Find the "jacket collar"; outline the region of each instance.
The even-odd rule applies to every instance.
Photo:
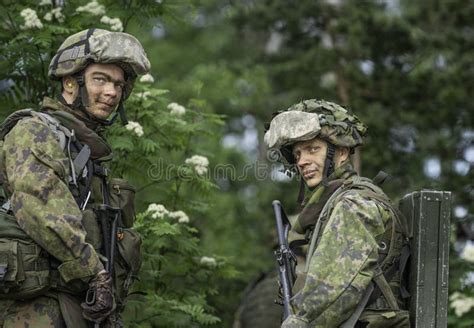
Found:
[[[112,151],[110,147],[101,135],[103,128],[93,121],[82,116],[67,106],[57,100],[48,97],[44,97],[41,109],[57,119],[67,128],[74,131],[79,142],[87,144],[91,149],[91,158],[96,159],[110,156]]]

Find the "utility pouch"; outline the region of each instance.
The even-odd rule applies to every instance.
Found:
[[[0,299],[22,299],[33,298],[46,292],[51,286],[50,276],[51,272],[48,254],[25,233],[18,225],[15,217],[0,210]]]
[[[125,306],[125,301],[132,283],[137,279],[138,274],[141,264],[141,251],[140,251],[142,240],[140,234],[132,229],[124,229],[118,228],[117,235],[117,242],[118,256],[115,262],[114,268],[116,292],[118,297],[117,304],[119,308]]]
[[[121,216],[122,220],[121,225],[126,228],[132,228],[135,218],[135,209],[134,200],[136,191],[134,187],[124,179],[114,178],[108,183],[110,190],[110,206],[119,208],[123,211]]]

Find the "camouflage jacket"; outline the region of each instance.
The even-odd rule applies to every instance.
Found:
[[[18,122],[5,137],[1,154],[2,158],[0,170],[5,182],[5,188],[10,197],[11,207],[20,226],[28,235],[51,255],[60,262],[58,269],[61,277],[66,283],[74,279],[82,279],[87,281],[90,277],[102,270],[103,266],[93,246],[86,241],[86,232],[82,224],[82,213],[68,187],[68,180],[70,167],[68,158],[48,125],[36,117],[28,117]],[[45,98],[42,110],[50,111],[53,115],[57,113],[64,118],[59,120],[69,128],[76,127],[75,131],[83,130],[76,136],[81,142],[81,136],[85,139],[100,138],[95,132],[85,125],[84,120],[77,118],[69,108],[50,98]],[[89,143],[90,139],[82,142]],[[100,144],[104,144],[102,138]],[[98,150],[92,149],[93,153]]]
[[[375,200],[366,198],[357,190],[351,190],[346,193],[334,204],[333,209],[319,234],[319,238],[314,252],[306,257],[309,261],[302,289],[291,299],[295,315],[291,315],[281,326],[286,328],[315,327],[338,327],[353,313],[361,299],[364,292],[373,278],[378,258],[378,245],[376,239],[385,232],[387,222],[391,217],[391,212]],[[329,184],[336,179],[344,181],[352,177],[356,174],[348,163],[337,169],[329,179]],[[320,185],[313,192],[302,213],[313,205],[324,205],[319,203],[328,201],[322,197],[326,186]],[[302,214],[294,228],[301,228]]]

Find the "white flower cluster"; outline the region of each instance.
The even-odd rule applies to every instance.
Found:
[[[152,75],[150,74],[146,74],[142,76],[141,76],[139,80],[139,82],[144,83],[153,83],[154,81],[154,79]]]
[[[143,128],[138,122],[130,121],[129,121],[127,125],[124,127],[128,130],[132,131],[139,137],[143,136],[144,133]]]
[[[36,11],[32,9],[28,8],[26,8],[21,11],[20,15],[24,18],[25,24],[20,26],[20,28],[24,30],[28,29],[32,29],[36,28],[40,29],[44,28],[42,23],[38,17]]]
[[[193,166],[197,174],[201,176],[207,173],[209,164],[209,160],[206,157],[198,155],[193,155],[192,157],[185,160],[185,164],[192,166]]]
[[[58,22],[63,23],[65,19],[65,17],[62,13],[62,7],[56,7],[49,12],[45,14],[44,19],[47,21],[51,21],[53,17],[58,21]]]
[[[465,245],[465,246],[462,253],[461,253],[460,257],[466,261],[473,263],[474,263],[474,243],[469,243]]]
[[[465,295],[458,292],[454,292],[449,298],[451,302],[450,305],[451,308],[454,308],[455,314],[459,317],[463,316],[466,313],[470,312],[470,309],[474,307],[474,298]]]
[[[200,260],[200,264],[204,265],[208,267],[215,268],[217,266],[217,262],[216,261],[213,257],[209,257],[203,256]]]
[[[37,5],[42,6],[52,5],[52,0],[41,0],[39,4]]]
[[[139,92],[135,94],[138,98],[143,98],[143,100],[147,100],[150,95],[151,95],[150,91],[145,91],[143,92]]]
[[[111,18],[107,16],[103,16],[100,20],[100,22],[110,25],[111,30],[114,31],[122,32],[123,30],[123,25],[120,19],[118,18]]]
[[[76,12],[86,12],[96,16],[103,15],[105,14],[105,7],[97,2],[97,0],[92,0],[92,1],[88,3],[84,6],[80,6],[76,8]]]
[[[170,103],[167,107],[170,111],[170,114],[176,116],[180,117],[184,115],[186,113],[186,109],[184,106],[177,104],[179,103],[172,102],[174,103]]]
[[[151,212],[151,215],[153,219],[161,219],[167,216],[173,219],[175,219],[180,223],[189,223],[189,218],[185,212],[181,211],[170,212],[161,204],[157,204],[153,203],[148,206],[147,212]]]
[[[153,219],[160,219],[164,218],[164,216],[169,214],[169,212],[162,204],[158,204],[152,203],[152,205],[151,203],[147,209],[147,212],[151,212],[151,215]]]
[[[177,219],[179,223],[189,223],[189,218],[185,212],[181,211],[177,211],[173,212],[170,212],[169,215],[170,218]]]

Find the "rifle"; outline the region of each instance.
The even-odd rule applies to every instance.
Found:
[[[114,271],[113,273],[115,259],[116,245],[116,241],[118,229],[118,225],[121,224],[121,208],[110,206],[110,197],[108,193],[107,183],[104,175],[102,178],[102,182],[104,203],[99,206],[95,211],[101,228],[102,236],[102,246],[104,254],[107,259],[105,269],[109,274],[112,279],[112,285],[114,285]],[[90,293],[88,289],[85,302],[91,305],[95,303],[95,293]],[[93,328],[99,328],[102,324],[95,323]]]
[[[275,216],[278,236],[278,249],[274,251],[279,268],[279,275],[280,285],[282,292],[282,302],[284,307],[283,320],[284,320],[293,313],[290,302],[292,295],[292,287],[294,283],[296,274],[295,275],[296,258],[289,246],[288,241],[288,235],[291,225],[286,214],[285,213],[279,200],[274,200],[272,204]]]

